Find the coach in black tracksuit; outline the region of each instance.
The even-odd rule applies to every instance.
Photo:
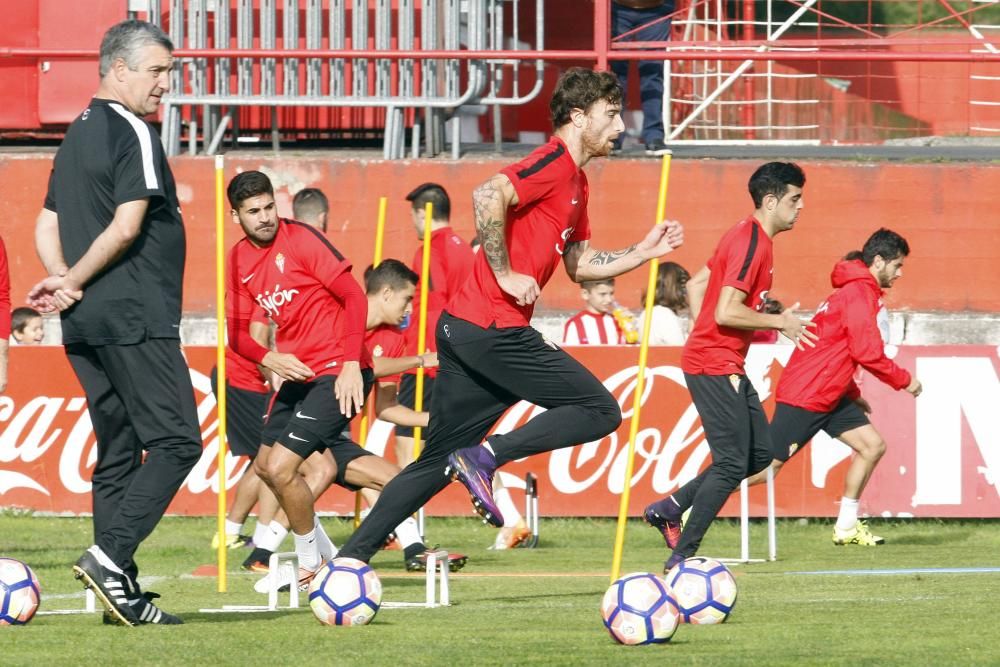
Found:
[[[101,43],[100,90],[70,127],[54,161],[45,202],[36,227],[36,248],[50,277],[32,289],[31,301],[46,310],[61,310],[63,340],[69,360],[85,392],[99,451],[92,481],[95,545],[86,551],[74,568],[77,576],[96,592],[113,620],[126,625],[181,622],[158,608],[137,590],[134,552],[152,531],[201,453],[202,444],[192,385],[179,340],[185,248],[185,234],[171,171],[155,129],[141,118],[156,110],[172,64],[172,46],[164,33],[149,23],[126,21],[111,28]]]

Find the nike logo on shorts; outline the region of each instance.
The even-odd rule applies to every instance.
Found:
[[[289,432],[289,436],[291,439],[303,442],[309,442],[309,440],[295,436],[294,433]]]
[[[300,419],[308,420],[312,420],[314,421],[318,419],[316,418],[305,415],[299,411],[298,410],[295,414],[296,417]]]

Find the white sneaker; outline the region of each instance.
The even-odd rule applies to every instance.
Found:
[[[289,586],[296,578],[296,570],[289,561],[282,563],[277,572],[270,571],[264,576],[257,580],[254,585],[254,590],[261,594],[268,594],[271,590],[284,588]]]

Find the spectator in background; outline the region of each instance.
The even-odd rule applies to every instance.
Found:
[[[13,310],[11,314],[11,335],[15,345],[40,345],[44,336],[44,329],[41,313],[29,307],[20,307]]]
[[[778,330],[756,330],[751,339],[751,343],[755,343],[774,344],[779,342]],[[760,311],[767,314],[781,314],[784,310],[783,304],[779,301],[769,297],[765,297]]]
[[[316,188],[304,188],[294,195],[293,202],[293,218],[316,228],[326,234],[327,229],[329,206],[328,199],[322,191]]]
[[[566,323],[564,330],[564,345],[613,345],[626,343],[623,330],[612,313],[615,307],[615,282],[613,278],[581,282],[581,297],[586,305],[585,309],[572,316]]]
[[[10,308],[10,284],[8,263],[5,245],[0,237],[0,393],[4,392],[6,388],[8,377],[9,339],[11,333]]]
[[[671,21],[668,17],[674,10],[674,0],[611,0],[611,35],[615,38],[638,28],[638,31],[619,41],[623,44],[630,42],[663,42],[669,40]],[[663,59],[653,60],[642,60],[638,62],[641,104],[643,115],[641,135],[646,154],[652,156],[663,156],[667,150],[664,140],[664,128],[662,115],[663,81]],[[616,60],[611,62],[611,68],[618,77],[627,97],[627,82],[630,60]],[[624,132],[615,143],[616,150],[620,150],[624,139]]]
[[[690,276],[688,271],[675,262],[664,262],[658,269],[650,326],[649,345],[682,346],[686,339],[688,328],[688,304],[686,286]],[[645,312],[639,315],[639,332],[643,329]],[[645,304],[647,296],[644,289],[641,303]]]

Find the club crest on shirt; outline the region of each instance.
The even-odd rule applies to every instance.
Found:
[[[377,344],[373,349],[372,352],[372,356],[375,357],[379,357],[383,356],[384,351],[382,347],[382,346]]]
[[[285,258],[284,254],[280,252],[275,256],[275,263],[279,271],[282,273],[284,272]]]

